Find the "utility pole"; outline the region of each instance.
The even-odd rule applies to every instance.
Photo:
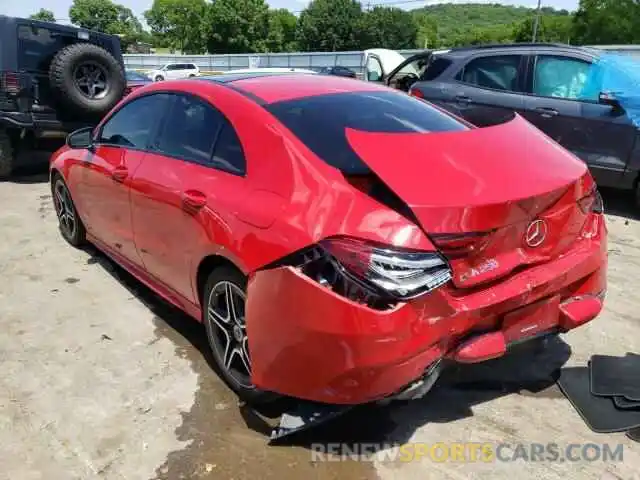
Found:
[[[539,25],[540,20],[541,6],[541,1],[543,0],[538,0],[537,5],[536,13],[534,21],[532,40],[533,44],[534,43],[536,42]]]

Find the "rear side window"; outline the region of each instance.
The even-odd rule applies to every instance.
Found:
[[[452,61],[446,58],[442,57],[435,57],[430,63],[423,73],[421,77],[421,81],[429,81],[433,80],[437,78],[451,65]]]
[[[347,128],[371,132],[407,133],[412,132],[422,133],[464,130],[468,128],[457,120],[443,113],[424,102],[402,93],[391,91],[378,91],[374,92],[350,92],[309,97],[270,104],[265,107],[276,117],[318,156],[329,164],[347,174],[367,174],[370,170],[351,148],[347,140],[345,132]]]
[[[457,76],[457,79],[465,83],[476,85],[482,87],[498,90],[511,91],[518,91],[518,72],[521,60],[521,55],[497,55],[478,58],[471,60],[462,70]]]
[[[245,175],[245,161],[243,151],[238,137],[233,127],[223,114],[206,102],[193,97],[180,95],[176,96],[159,139],[157,150],[167,155],[226,171],[238,175]]]
[[[204,102],[193,97],[179,95],[175,97],[158,143],[158,150],[170,156],[192,161],[203,164],[207,164],[211,157],[216,135],[222,124],[223,118],[222,114]]]

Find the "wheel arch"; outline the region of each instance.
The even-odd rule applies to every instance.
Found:
[[[218,254],[212,254],[207,256],[206,256],[200,261],[196,270],[195,283],[197,295],[197,301],[202,307],[202,297],[204,293],[205,284],[210,273],[216,269],[225,266],[235,269],[243,275],[247,274],[235,263],[226,257]]]

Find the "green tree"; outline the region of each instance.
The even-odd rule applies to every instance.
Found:
[[[205,32],[207,48],[210,53],[240,53],[263,52],[267,49],[266,43],[269,23],[269,9],[264,0],[215,0],[207,9]]]
[[[303,10],[299,17],[296,32],[296,38],[300,49],[306,51],[334,51],[357,50],[361,49],[361,40],[360,30],[362,26],[363,16],[361,4],[355,0],[311,0],[306,9]]]
[[[159,40],[158,44],[178,49],[185,53],[196,54],[205,52],[205,35],[204,22],[208,6],[205,0],[154,0],[151,9],[144,13],[145,18],[155,38]]]
[[[119,18],[119,13],[118,5],[109,0],[74,0],[69,11],[70,20],[74,24],[84,28],[109,33],[116,33],[114,26],[118,24]]]
[[[402,9],[377,6],[370,11],[365,13],[362,20],[362,28],[359,34],[361,37],[361,43],[360,48],[371,48],[406,49],[415,48],[418,34],[418,26],[412,14]]]
[[[297,18],[288,9],[276,9],[269,11],[268,22],[268,32],[266,40],[266,47],[269,52],[291,52],[297,50],[297,45],[295,37],[296,33]]]
[[[573,21],[572,17],[568,15],[562,16],[558,15],[550,16],[541,15],[537,33],[537,41],[544,42],[570,43],[572,39],[573,29]],[[530,18],[516,24],[513,34],[515,42],[530,42],[532,39],[534,19]]]
[[[616,44],[637,43],[640,39],[640,3],[636,0],[581,0],[577,11],[574,16],[573,28],[576,41],[582,44]]]
[[[29,19],[31,19],[48,22],[56,22],[54,13],[50,10],[49,10],[42,8],[39,11],[34,14],[30,15]]]
[[[421,48],[436,48],[440,46],[438,24],[431,15],[429,15],[420,10],[415,10],[411,12],[417,27],[417,32],[416,47]]]

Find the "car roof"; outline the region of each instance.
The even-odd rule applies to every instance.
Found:
[[[366,82],[350,78],[335,76],[323,76],[314,74],[283,72],[254,72],[245,74],[227,75],[218,75],[206,77],[199,77],[197,81],[205,80],[228,85],[236,90],[264,103],[272,103],[306,97],[339,93],[375,91],[389,91],[388,87],[372,82]]]
[[[591,55],[596,56],[601,53],[597,49],[572,45],[555,43],[545,43],[541,42],[535,43],[523,43],[474,45],[469,46],[457,47],[444,51],[441,55],[449,57],[464,57],[481,52],[499,52],[508,51],[510,52],[523,50],[528,52],[538,50],[564,52],[578,52],[587,53]]]

